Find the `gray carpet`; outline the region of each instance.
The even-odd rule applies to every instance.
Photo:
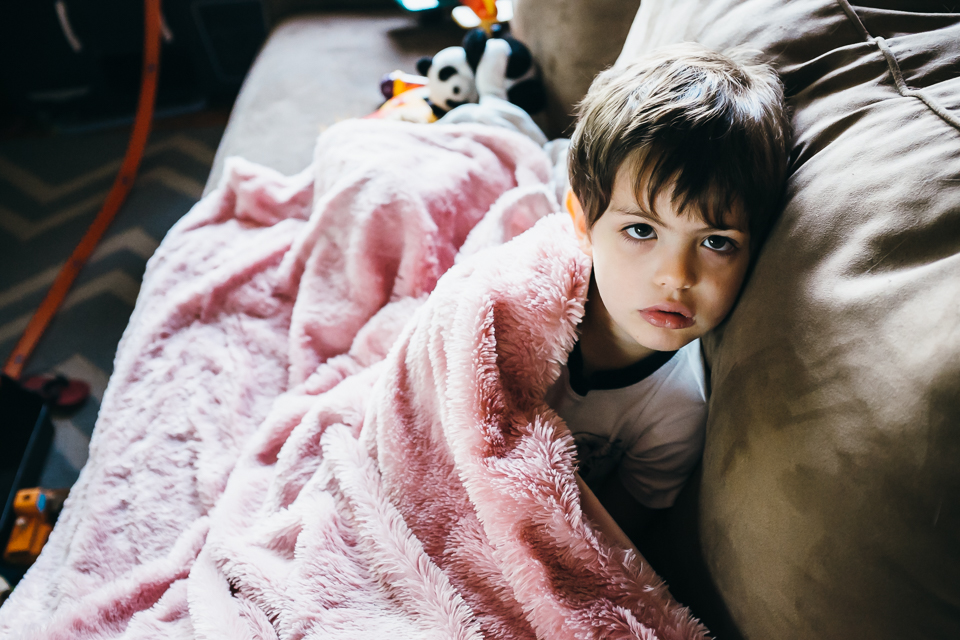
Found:
[[[87,381],[93,390],[90,400],[75,413],[54,415],[55,439],[40,482],[45,487],[71,487],[86,459],[90,438],[119,341],[135,303],[146,262],[168,230],[200,198],[223,130],[222,126],[174,131],[156,131],[152,133],[134,189],[71,291],[28,364],[24,375],[58,372]],[[121,164],[127,142],[127,131],[68,135],[0,141],[0,357],[4,362],[62,265],[97,213]]]

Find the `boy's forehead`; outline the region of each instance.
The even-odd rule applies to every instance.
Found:
[[[642,155],[636,154],[622,162],[615,175],[611,205],[619,199],[630,202],[617,202],[618,206],[633,205],[643,214],[659,220],[663,211],[675,212],[678,216],[696,219],[708,226],[722,230],[731,229],[746,233],[749,231],[748,217],[739,198],[732,198],[728,205],[719,193],[707,194],[707,200],[711,209],[710,214],[695,200],[688,206],[679,212],[674,208],[680,204],[674,202],[674,193],[676,185],[676,177],[664,181],[651,203],[650,198],[653,185],[651,184],[653,171],[652,164]]]

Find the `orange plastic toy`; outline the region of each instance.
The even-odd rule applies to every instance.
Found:
[[[14,512],[17,516],[4,555],[4,560],[12,564],[29,565],[33,563],[39,555],[53,528],[49,520],[47,510],[47,494],[38,488],[20,490],[15,497],[14,506]]]
[[[461,4],[467,6],[474,11],[481,22],[481,26],[485,31],[489,33],[493,24],[497,23],[497,9],[495,0],[461,0]]]

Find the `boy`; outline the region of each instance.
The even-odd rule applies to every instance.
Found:
[[[780,198],[786,171],[788,126],[780,82],[769,66],[752,63],[739,51],[724,55],[691,43],[659,50],[627,67],[610,69],[599,75],[582,102],[568,157],[572,191],[567,200],[582,248],[593,259],[593,271],[579,340],[546,400],[568,425],[577,443],[583,511],[617,542],[630,547],[622,532],[635,540],[654,511],[671,506],[699,459],[703,449],[707,394],[699,338],[722,322],[732,308]]]

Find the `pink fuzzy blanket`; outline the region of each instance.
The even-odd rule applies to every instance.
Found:
[[[546,215],[558,209],[548,158],[539,147],[519,135],[493,128],[350,121],[321,135],[312,168],[292,178],[234,159],[220,187],[174,227],[150,262],[136,309],[121,343],[86,466],[40,559],[0,611],[0,637],[45,640],[80,638],[328,639],[485,638],[701,638],[706,631],[674,602],[651,569],[631,553],[611,547],[582,517],[574,474],[574,447],[564,425],[542,400],[574,341],[589,276],[589,260],[579,251],[566,215]]]

